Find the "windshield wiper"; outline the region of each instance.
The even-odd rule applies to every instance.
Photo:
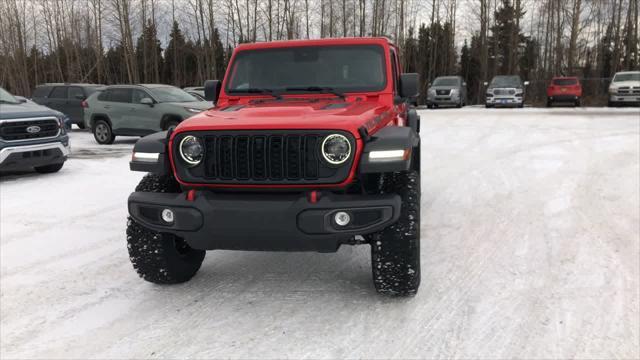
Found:
[[[287,91],[306,91],[323,93],[328,94],[332,94],[344,100],[346,99],[345,95],[331,87],[326,87],[310,86],[308,87],[288,87],[284,89]]]
[[[274,92],[274,90],[265,88],[247,88],[245,89],[235,89],[228,91],[231,93],[252,93],[263,94],[272,96],[277,99],[281,101],[282,97],[280,94]]]

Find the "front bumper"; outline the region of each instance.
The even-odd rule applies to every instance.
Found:
[[[65,140],[66,144],[60,141],[46,143],[9,146],[0,149],[0,170],[6,171],[9,170],[19,170],[34,167],[61,163],[65,161],[70,153],[70,147],[67,140]]]
[[[577,95],[567,94],[553,94],[555,95],[548,96],[548,100],[554,102],[574,102],[580,99],[581,98]]]
[[[356,235],[364,235],[381,230],[398,220],[401,203],[400,197],[394,194],[380,195],[347,195],[325,194],[315,203],[303,194],[216,193],[208,191],[196,191],[193,199],[189,200],[184,193],[175,194],[163,193],[135,192],[130,195],[128,202],[129,213],[138,222],[155,231],[173,234],[182,238],[193,248],[211,250],[216,249],[239,250],[299,251],[336,252],[341,244],[348,242]],[[339,211],[347,212],[352,220],[348,225],[341,227],[334,223],[334,214]],[[164,208],[174,212],[174,219],[172,223],[163,222],[161,215]]]
[[[445,96],[437,95],[435,96],[429,96],[427,99],[427,104],[430,105],[456,105],[460,103],[460,96],[458,95],[449,95]]]
[[[494,96],[492,97],[486,97],[486,104],[497,106],[519,106],[523,104],[524,98],[522,97],[511,96],[507,97],[505,96],[500,96],[498,97]]]
[[[623,95],[617,94],[610,94],[609,97],[609,101],[611,102],[622,103],[620,102],[629,103],[640,103],[640,94],[627,94]]]

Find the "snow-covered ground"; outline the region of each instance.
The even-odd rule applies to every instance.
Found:
[[[76,131],[71,136],[73,156],[59,173],[10,175],[0,178],[1,269],[0,326],[1,358],[173,358],[178,357],[223,358],[640,358],[640,113],[639,109],[489,109],[469,107],[422,112],[423,189],[422,206],[422,287],[414,299],[395,299],[378,296],[371,285],[369,246],[343,246],[337,254],[293,253],[209,252],[198,275],[191,282],[176,286],[156,286],[140,280],[129,263],[125,242],[126,198],[143,174],[128,171],[128,161],[134,138],[119,138],[114,146],[97,146],[89,133]]]

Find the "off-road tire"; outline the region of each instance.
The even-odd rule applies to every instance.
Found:
[[[575,101],[574,106],[577,107],[581,107],[581,100],[579,99]]]
[[[546,103],[546,107],[548,108],[552,107],[552,101],[548,99],[547,99]]]
[[[493,105],[487,104],[485,104],[485,107],[488,108],[493,108]]]
[[[92,131],[95,139],[98,143],[104,145],[113,144],[115,137],[113,133],[112,129],[108,122],[104,120],[97,120],[93,125]]]
[[[415,170],[388,174],[383,176],[382,187],[382,193],[395,193],[401,196],[402,202],[400,216],[398,221],[370,237],[371,245],[371,257],[373,280],[377,292],[382,294],[396,296],[412,296],[417,293],[420,283],[420,179],[419,172]]]
[[[57,172],[62,168],[64,163],[60,163],[56,164],[51,164],[42,166],[34,167],[34,169],[36,172],[44,174],[49,173],[53,173]]]
[[[133,218],[129,217],[127,227],[127,240],[129,256],[134,268],[141,278],[147,281],[158,284],[175,284],[188,281],[197,273],[204,259],[206,251],[193,249],[189,247],[185,241],[172,234],[160,233],[147,228],[136,222]],[[160,176],[148,174],[140,181],[135,191],[166,193],[180,192],[180,187],[172,176]]]

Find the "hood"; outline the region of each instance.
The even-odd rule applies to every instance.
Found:
[[[631,80],[629,81],[625,81],[615,82],[611,83],[611,86],[616,88],[628,86],[626,87],[635,87],[640,86],[640,81],[637,81]]]
[[[4,103],[0,104],[0,119],[14,119],[34,117],[50,116],[54,116],[58,117],[60,113],[47,107],[28,101],[27,102],[18,104],[8,104]]]
[[[181,107],[186,108],[193,108],[202,110],[206,110],[212,108],[213,106],[211,102],[205,101],[196,101],[194,102],[168,102],[163,104],[167,104]]]
[[[216,130],[257,130],[280,129],[323,129],[348,131],[358,137],[358,128],[365,126],[369,131],[376,127],[377,119],[382,119],[390,108],[377,101],[369,101],[365,100],[344,102],[336,99],[321,100],[315,99],[285,99],[224,106],[207,111],[194,116],[182,122],[176,130],[181,131]]]

